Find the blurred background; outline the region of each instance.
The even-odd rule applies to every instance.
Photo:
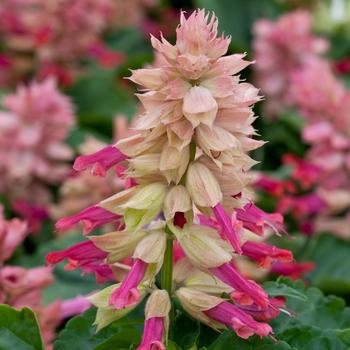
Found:
[[[269,273],[262,272],[253,277],[259,279],[273,279],[274,273],[302,279],[308,284],[321,288],[324,292],[341,295],[350,303],[350,24],[350,1],[346,0],[117,0],[0,0],[0,234],[0,302],[17,307],[31,306],[37,313],[48,347],[65,320],[88,307],[79,298],[97,289],[95,278],[88,274],[83,276],[71,266],[45,267],[45,255],[52,250],[63,249],[81,240],[80,232],[55,233],[54,222],[59,218],[76,213],[124,187],[122,180],[114,173],[104,177],[95,177],[88,173],[76,174],[71,167],[75,157],[80,154],[87,154],[130,134],[128,128],[140,109],[134,84],[125,78],[131,75],[129,70],[158,64],[149,41],[151,35],[173,41],[181,9],[189,13],[199,7],[214,11],[219,18],[220,30],[232,37],[230,53],[246,52],[248,60],[257,62],[245,69],[241,77],[257,86],[264,97],[254,108],[259,117],[255,122],[258,138],[268,142],[252,156],[260,162],[254,167],[252,188],[260,207],[269,212],[280,212],[285,216],[287,230],[292,238],[271,239],[275,244],[293,250],[298,263],[274,265]],[[242,262],[242,270],[249,275],[249,262]]]

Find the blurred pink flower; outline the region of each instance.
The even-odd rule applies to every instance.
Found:
[[[63,142],[74,123],[74,116],[73,107],[69,99],[57,90],[56,82],[50,78],[40,83],[34,82],[27,86],[20,86],[14,94],[3,96],[3,106],[5,110],[0,112],[0,173],[1,177],[0,192],[9,196],[11,200],[16,199],[24,199],[39,204],[44,204],[47,200],[49,195],[46,189],[47,184],[55,183],[63,178],[68,169],[66,162],[72,157],[72,150]]]
[[[254,29],[255,39],[253,44],[255,53],[256,64],[255,67],[257,79],[257,85],[262,89],[262,93],[267,97],[266,102],[268,115],[273,116],[284,108],[288,102],[288,89],[290,74],[308,61],[327,51],[328,47],[328,43],[325,39],[314,36],[312,32],[312,19],[310,14],[304,10],[297,10],[280,17],[276,22],[264,19],[256,22]]]

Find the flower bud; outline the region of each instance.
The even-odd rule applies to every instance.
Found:
[[[146,279],[152,279],[159,271],[162,265],[166,247],[167,236],[164,231],[156,230],[151,233],[142,239],[138,244],[134,252],[133,257],[135,259],[139,259],[150,265],[149,266],[146,275]]]
[[[181,212],[184,213],[188,212],[192,210],[192,204],[191,199],[187,190],[184,186],[180,185],[171,188],[168,192],[166,196],[164,201],[164,205],[163,209],[165,217],[167,221],[173,220],[177,212]]]
[[[154,291],[153,291],[148,300],[146,304],[145,311],[146,320],[155,317],[167,317],[169,313],[171,308],[171,304],[168,292],[164,290],[156,290]]]
[[[138,304],[134,304],[122,309],[117,310],[109,304],[109,302],[111,295],[115,289],[120,287],[121,283],[110,286],[86,298],[93,304],[93,305],[97,307],[97,311],[95,320],[93,325],[97,325],[97,332],[111,323],[123,317],[134,309],[142,300],[146,293],[145,288],[142,284],[138,287],[141,294],[141,297]]]
[[[204,165],[198,162],[194,162],[189,166],[187,174],[186,186],[195,204],[201,207],[213,207],[217,204],[222,200],[222,195],[219,183],[215,177],[208,168]]]
[[[128,257],[132,255],[137,245],[142,238],[146,236],[147,232],[143,231],[132,232],[128,231],[116,231],[97,236],[91,236],[90,239],[98,248],[108,253],[108,263],[112,264]]]
[[[232,250],[230,245],[219,237],[216,231],[206,226],[193,225],[188,229],[183,231],[185,233],[174,232],[183,250],[193,265],[200,269],[206,269],[219,266],[232,260]]]
[[[127,230],[134,231],[141,229],[145,225],[149,224],[159,213],[161,210],[165,194],[166,194],[166,186],[163,184],[158,182],[147,185],[140,185],[121,192],[101,202],[100,205],[108,210],[124,215],[124,219]]]
[[[176,291],[176,295],[184,309],[193,317],[201,322],[206,324],[211,327],[217,330],[224,329],[226,328],[221,323],[217,322],[206,315],[203,311],[211,309],[223,302],[223,299],[203,293],[199,291],[190,288],[182,287]]]

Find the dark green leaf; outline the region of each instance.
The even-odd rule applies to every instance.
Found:
[[[241,350],[290,350],[295,349],[283,341],[276,342],[269,338],[262,338],[255,336],[250,338],[246,340],[238,337],[235,333],[231,331],[227,331],[218,337],[218,339],[207,349],[210,350],[238,349]]]
[[[0,344],[4,350],[27,350],[31,349],[36,350],[43,350],[43,345],[38,324],[34,314],[29,308],[24,308],[19,311],[7,305],[0,305]],[[18,348],[14,346],[17,344]],[[12,343],[13,347],[10,346]]]
[[[303,301],[307,301],[307,298],[305,294],[289,286],[284,283],[278,283],[284,279],[280,279],[275,282],[268,282],[264,283],[264,288],[269,295],[271,297],[284,296],[282,297],[294,298]]]
[[[13,333],[7,329],[5,328],[0,328],[0,350],[9,350],[13,349],[20,350],[34,350],[34,347],[33,347],[22,340]]]
[[[174,340],[180,347],[184,349],[188,349],[192,347],[196,342],[200,334],[200,330],[199,323],[191,318],[184,312],[179,311],[177,315],[175,320],[174,331]]]

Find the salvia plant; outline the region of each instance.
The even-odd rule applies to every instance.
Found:
[[[231,38],[218,35],[218,21],[214,14],[208,14],[203,10],[196,10],[187,19],[183,12],[176,33],[176,44],[172,45],[167,40],[150,37],[158,59],[156,66],[133,71],[129,79],[140,86],[139,98],[145,111],[138,116],[134,127],[139,132],[93,154],[76,158],[74,169],[79,172],[91,168],[93,174],[102,176],[117,165],[124,178],[129,179],[127,188],[75,215],[58,220],[57,230],[67,230],[82,222],[85,235],[106,224],[116,227],[115,231],[99,235],[90,235],[87,240],[62,251],[51,252],[47,257],[48,263],[53,264],[68,259],[68,268],[79,268],[84,272],[94,272],[99,282],[118,281],[88,298],[97,307],[96,322],[98,330],[129,313],[146,298],[144,332],[139,349],[164,349],[174,309],[173,299],[177,299],[185,310],[194,318],[217,330],[229,327],[242,339],[256,334],[263,337],[271,335],[273,328],[266,322],[279,314],[284,302],[277,298],[271,298],[259,284],[243,276],[235,262],[242,256],[248,257],[267,269],[273,261],[288,262],[293,260],[291,252],[248,237],[264,237],[266,231],[283,232],[283,218],[278,214],[268,214],[256,207],[250,198],[249,185],[250,181],[249,170],[256,162],[249,157],[248,152],[261,146],[265,142],[252,138],[257,134],[252,124],[255,119],[252,107],[260,98],[257,89],[248,83],[242,82],[237,74],[251,63],[244,60],[244,54],[226,55]]]

